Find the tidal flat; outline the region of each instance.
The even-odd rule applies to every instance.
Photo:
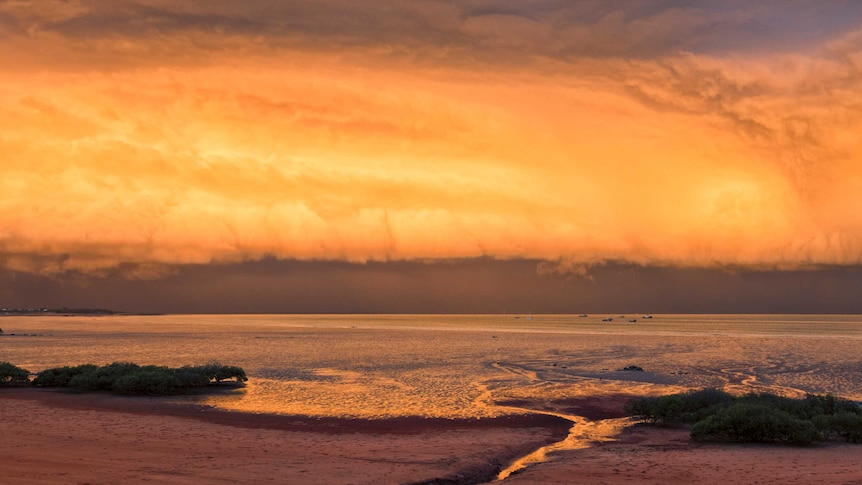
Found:
[[[158,476],[165,483],[213,479],[190,462],[220,462],[228,451],[259,465],[252,473],[259,479],[303,478],[303,483],[420,483],[442,478],[454,483],[473,483],[498,476],[523,483],[554,483],[553,473],[574,474],[580,483],[601,483],[577,471],[577,464],[602,450],[630,449],[654,452],[663,445],[666,458],[700,449],[726,454],[732,447],[691,445],[681,436],[652,433],[642,440],[620,409],[630,396],[661,394],[702,387],[720,387],[734,392],[765,391],[796,397],[809,393],[829,393],[862,402],[862,317],[835,315],[652,315],[498,315],[192,315],[65,317],[3,317],[2,328],[21,337],[0,337],[0,358],[34,372],[56,366],[120,361],[175,366],[216,361],[243,367],[251,379],[245,389],[164,399],[84,398],[74,395],[47,398],[38,391],[0,392],[0,408],[4,421],[23,423],[5,451],[13,456],[34,439],[84,452],[83,463],[111,462],[126,477]],[[161,458],[148,465],[110,456],[123,440],[140,440],[145,454],[185,456],[185,460]],[[67,441],[44,435],[37,423],[56,422],[65,412],[64,422],[90,423],[69,428]],[[83,467],[81,479],[95,483],[117,482],[103,468]],[[840,482],[862,480],[860,466],[837,461]],[[109,423],[121,414],[148,422],[134,429]],[[18,457],[32,466],[55,458],[42,453]],[[746,460],[730,460],[716,468],[731,474]],[[9,469],[3,482],[34,483]],[[241,480],[234,472],[220,474],[226,482]],[[247,416],[270,416],[252,427]],[[835,450],[822,456],[835,459],[845,452]],[[691,474],[680,473],[680,483],[693,478]],[[256,439],[269,444],[267,449],[252,444]],[[803,453],[807,450],[782,449],[784,453]],[[665,445],[648,444],[664,436]],[[624,479],[609,472],[606,480]],[[163,429],[150,436],[143,429]],[[233,433],[236,439],[215,440]],[[223,451],[210,448],[220,441]],[[621,370],[633,366],[644,370]]]

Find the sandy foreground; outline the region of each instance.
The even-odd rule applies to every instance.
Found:
[[[62,483],[99,484],[148,482],[177,484],[224,483],[378,484],[471,482],[531,450],[564,437],[569,423],[554,417],[534,415],[477,420],[447,420],[412,418],[371,421],[246,414],[203,407],[173,405],[151,399],[120,398],[108,395],[79,394],[25,388],[0,390],[0,420],[3,426],[0,444],[0,484]],[[624,432],[616,442],[598,444],[588,449],[557,452],[546,461],[511,476],[504,482],[545,484],[654,483],[658,484],[737,483],[862,484],[862,446],[835,444],[807,449],[764,446],[697,445],[689,442],[687,431],[633,427]]]
[[[533,449],[566,436],[568,421],[543,415],[520,416],[477,420],[456,420],[412,418],[370,421],[247,414],[201,407],[166,404],[153,399],[123,398],[98,394],[72,394],[41,389],[0,389],[0,419],[3,439],[0,443],[0,483],[78,483],[101,484],[146,482],[179,484],[228,483],[366,484],[397,483],[456,483],[484,474]],[[437,477],[451,480],[433,482]]]
[[[515,484],[619,484],[623,483],[652,484],[831,484],[862,485],[862,446],[834,442],[811,448],[742,444],[737,445],[717,444],[699,444],[690,442],[688,430],[641,426],[634,426],[626,429],[615,442],[598,443],[587,449],[558,452],[547,461],[508,478],[505,482]]]

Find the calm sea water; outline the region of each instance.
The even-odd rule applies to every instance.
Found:
[[[0,337],[0,358],[35,372],[50,367],[88,363],[104,364],[117,361],[176,366],[214,361],[242,366],[252,378],[246,388],[220,396],[179,398],[185,400],[203,400],[219,407],[249,411],[332,416],[380,417],[397,415],[456,416],[490,416],[512,411],[493,403],[513,399],[539,401],[608,393],[656,393],[684,387],[719,386],[739,390],[767,390],[795,396],[804,392],[831,393],[862,401],[862,315],[656,315],[650,320],[637,315],[517,315],[166,315],[160,316],[60,317],[2,317],[0,325],[9,336]],[[617,370],[630,365],[642,366],[643,372]]]

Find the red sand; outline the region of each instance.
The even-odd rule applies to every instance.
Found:
[[[556,418],[534,415],[477,420],[450,420],[411,418],[372,421],[244,414],[203,407],[171,405],[154,399],[131,399],[98,394],[78,394],[23,388],[0,390],[0,418],[4,428],[0,445],[0,484],[81,483],[95,484],[144,482],[180,484],[219,483],[386,484],[423,482],[441,477],[463,481],[487,473],[504,462],[564,436],[569,423]],[[700,445],[689,442],[686,430],[635,427],[624,432],[619,441],[553,454],[548,462],[532,466],[505,481],[528,484],[588,483],[653,483],[657,484],[736,483],[862,484],[862,446],[837,444],[805,449],[767,446]],[[581,400],[564,403],[575,408],[613,414],[613,410]]]
[[[246,414],[193,406],[170,405],[153,399],[122,398],[99,394],[73,394],[41,389],[0,389],[0,420],[3,424],[3,438],[0,444],[0,483],[88,483],[92,484],[141,482],[170,483],[243,483],[366,484],[422,482],[442,477],[463,480],[469,477],[493,474],[500,465],[537,447],[564,438],[570,423],[543,414],[476,420],[453,420],[412,418],[372,421]]]
[[[862,484],[862,445],[832,443],[810,448],[757,445],[698,444],[689,441],[688,430],[635,426],[626,429],[616,442],[598,444],[588,449],[561,452],[551,457],[549,461],[530,468],[510,477],[505,481],[514,484],[664,484],[670,485],[717,484]]]

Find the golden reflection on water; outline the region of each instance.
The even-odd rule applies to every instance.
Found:
[[[253,412],[373,418],[408,415],[443,417],[484,417],[516,412],[496,402],[515,399],[534,401],[613,393],[660,393],[686,387],[720,386],[740,390],[770,390],[782,393],[827,392],[862,401],[862,364],[858,352],[862,338],[862,318],[857,316],[717,315],[657,315],[650,320],[602,322],[602,314],[583,318],[573,315],[533,315],[532,321],[505,315],[430,316],[426,315],[182,315],[97,317],[7,317],[2,327],[8,332],[36,334],[32,337],[2,338],[3,358],[33,371],[56,366],[120,361],[177,366],[215,361],[242,366],[252,379],[242,392],[188,398],[223,408]],[[630,364],[645,368],[645,372],[617,371]]]
[[[557,415],[572,420],[573,424],[568,436],[563,440],[540,448],[516,460],[500,471],[497,476],[497,480],[503,480],[515,473],[534,464],[545,462],[549,454],[565,450],[573,450],[587,448],[598,442],[614,441],[612,437],[616,435],[626,426],[630,424],[630,418],[619,418],[594,421],[586,420],[579,416]]]

